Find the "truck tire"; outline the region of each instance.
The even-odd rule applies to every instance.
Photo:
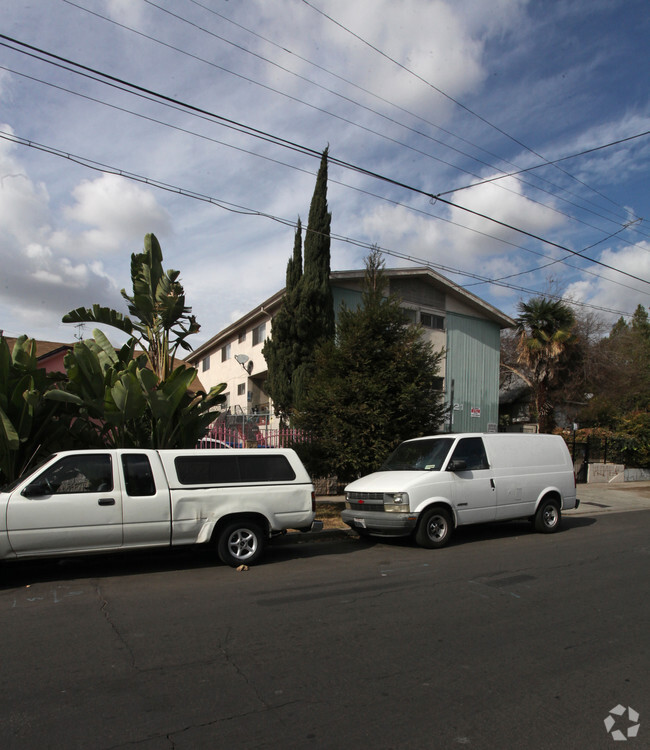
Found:
[[[234,567],[241,565],[251,565],[258,561],[262,554],[264,546],[265,538],[263,531],[258,523],[243,520],[229,523],[221,530],[217,542],[217,550],[220,560],[225,564]]]
[[[447,544],[451,536],[453,529],[453,523],[449,512],[443,508],[439,507],[435,507],[427,510],[422,514],[416,530],[415,537],[416,543],[420,546],[431,549],[442,547]]]
[[[559,530],[561,522],[561,513],[558,501],[554,499],[548,499],[544,498],[541,502],[535,515],[534,522],[535,530],[541,533],[553,533]]]

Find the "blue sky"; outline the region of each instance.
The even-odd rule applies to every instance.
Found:
[[[371,245],[382,248],[388,268],[428,264],[512,316],[519,301],[540,293],[560,294],[609,321],[650,303],[649,138],[648,49],[650,14],[641,0],[526,2],[522,0],[356,0],[38,0],[28,3],[0,0],[2,35],[319,153],[328,145],[332,158],[404,184],[402,188],[331,163],[328,198],[333,221],[332,270],[360,269]],[[179,269],[188,301],[202,326],[195,347],[282,287],[298,215],[305,224],[319,159],[225,127],[213,118],[140,97],[25,54],[24,45],[0,46],[0,328],[7,334],[70,342],[77,331],[59,322],[67,310],[97,302],[124,310],[119,290],[130,287],[130,254],[141,250],[144,233],[155,232],[162,244],[165,267]],[[552,166],[543,163],[590,151]],[[98,172],[76,161],[105,165]],[[110,172],[139,175],[138,182]]]

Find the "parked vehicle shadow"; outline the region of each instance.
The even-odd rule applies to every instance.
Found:
[[[22,560],[10,561],[0,564],[0,591],[37,583],[67,580],[129,576],[176,571],[198,570],[212,568],[227,573],[236,569],[221,563],[213,546],[204,545],[195,547],[138,550],[96,555],[85,555],[45,558],[37,560]],[[315,557],[323,555],[338,555],[356,551],[359,539],[353,536],[327,537],[295,535],[295,539],[278,538],[270,541],[261,559],[252,568],[269,565],[286,560]]]
[[[199,569],[214,567],[229,569],[219,561],[215,548],[188,547],[183,549],[160,549],[129,551],[108,554],[55,557],[36,560],[20,560],[4,562],[0,565],[0,590],[4,590],[36,583],[66,580],[131,576],[160,572]]]
[[[535,531],[531,522],[526,520],[516,520],[512,521],[496,522],[459,527],[455,529],[449,542],[445,549],[474,542],[514,538],[522,536],[544,536]],[[413,537],[396,537],[362,536],[358,540],[366,545],[379,544],[387,544],[393,546],[417,547]],[[584,516],[566,516],[562,517],[562,525],[556,534],[570,533],[572,529],[587,527],[597,523],[596,518]]]

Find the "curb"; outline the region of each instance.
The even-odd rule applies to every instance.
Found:
[[[315,532],[310,532],[290,531],[285,534],[277,536],[271,538],[271,545],[298,544],[308,542],[342,540],[350,538],[356,538],[359,536],[351,529],[344,529],[326,529]]]

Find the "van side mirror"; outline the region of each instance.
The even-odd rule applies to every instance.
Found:
[[[447,471],[457,472],[461,471],[466,470],[467,465],[465,460],[461,459],[451,459],[447,466]]]

